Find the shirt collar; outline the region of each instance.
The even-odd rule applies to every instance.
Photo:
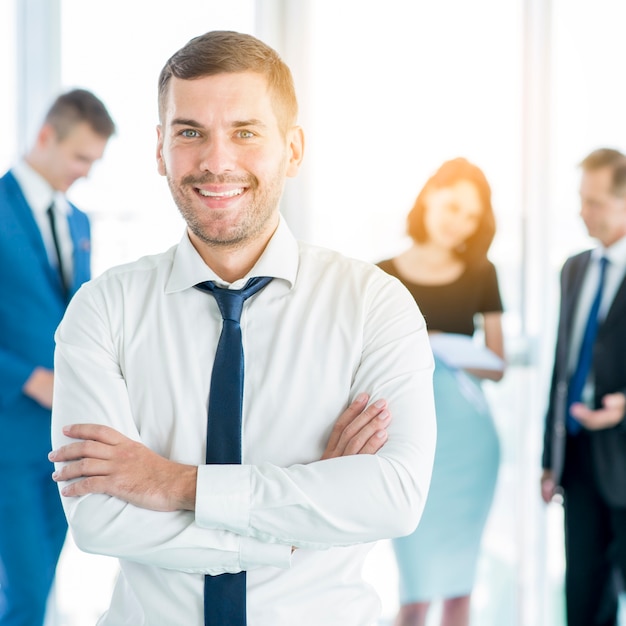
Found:
[[[623,237],[607,248],[600,246],[594,249],[592,253],[593,260],[598,260],[604,255],[614,267],[621,267],[626,268],[626,237]]]
[[[20,186],[28,204],[33,212],[40,215],[44,215],[47,210],[54,201],[55,210],[65,215],[69,215],[70,209],[69,204],[65,198],[61,193],[55,191],[45,178],[36,171],[27,163],[25,159],[20,159],[12,168],[12,172]]]
[[[166,293],[171,293],[188,289],[201,282],[210,280],[237,289],[242,288],[250,277],[267,276],[284,280],[290,288],[294,286],[298,269],[299,257],[299,248],[298,243],[281,215],[276,231],[272,236],[261,256],[251,270],[241,279],[229,284],[224,281],[207,265],[193,246],[186,231],[176,249],[172,266],[172,270],[165,289]]]

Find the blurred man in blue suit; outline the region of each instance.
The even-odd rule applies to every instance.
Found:
[[[101,158],[116,127],[103,103],[89,91],[78,89],[60,95],[49,110],[30,150],[0,180],[0,440],[3,450],[0,460],[0,626],[40,626],[44,620],[46,604],[66,532],[66,522],[56,486],[50,476],[53,468],[48,459],[53,381],[54,332],[72,295],[90,276],[90,227],[87,215],[69,202],[65,194],[74,182],[88,174],[93,163]]]

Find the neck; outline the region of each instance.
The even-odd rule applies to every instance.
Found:
[[[411,259],[421,264],[433,267],[450,265],[451,264],[457,264],[459,260],[455,253],[450,249],[439,246],[429,241],[424,243],[415,243],[404,253]]]
[[[24,160],[27,165],[47,182],[50,186],[54,188],[47,175],[46,174],[46,167],[42,159],[38,157],[37,153],[34,150],[25,155]]]
[[[624,230],[614,233],[612,233],[611,236],[606,236],[598,239],[604,248],[608,248],[619,241],[626,236],[626,228],[622,229]]]
[[[207,265],[225,282],[231,283],[242,278],[252,269],[263,253],[276,229],[277,223],[270,228],[250,240],[230,246],[226,245],[210,244],[200,240],[195,234],[188,230],[188,235],[192,244]]]

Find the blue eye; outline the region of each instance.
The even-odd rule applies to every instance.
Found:
[[[193,129],[186,129],[180,132],[183,137],[191,138],[198,137],[199,135],[198,131],[197,131]]]

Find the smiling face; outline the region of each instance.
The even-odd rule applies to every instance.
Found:
[[[162,123],[158,128],[157,162],[160,174],[166,176],[173,198],[187,224],[192,242],[201,254],[213,251],[267,243],[278,223],[278,209],[286,177],[296,175],[302,157],[303,141],[301,129],[297,126],[281,132],[264,75],[251,72],[217,74],[191,80],[171,78],[162,115]]]
[[[424,223],[429,241],[438,246],[450,250],[454,250],[466,242],[477,230],[484,210],[482,205],[480,196],[475,185],[468,181],[461,180],[453,185],[432,190],[424,198],[425,211],[424,216]]]

